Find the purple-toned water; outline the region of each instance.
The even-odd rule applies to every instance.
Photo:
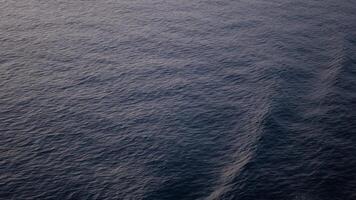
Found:
[[[50,199],[167,200],[191,200],[196,199],[221,200],[356,200],[356,2],[352,0],[204,0],[0,0],[0,200]]]

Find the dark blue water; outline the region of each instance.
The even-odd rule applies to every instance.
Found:
[[[156,0],[2,0],[0,6],[0,200],[44,199],[173,200],[189,200],[196,199],[221,200],[356,200],[356,1],[349,0]]]

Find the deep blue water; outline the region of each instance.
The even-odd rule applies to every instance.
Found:
[[[1,0],[0,5],[0,200],[42,199],[175,200],[207,199],[212,200],[356,200],[356,1],[350,0],[114,0]]]

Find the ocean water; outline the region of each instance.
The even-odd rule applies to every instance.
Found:
[[[196,200],[356,200],[356,1],[350,0],[115,0],[0,0],[0,200],[54,199],[93,200]]]

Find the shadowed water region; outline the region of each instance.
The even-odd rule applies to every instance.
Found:
[[[167,200],[356,200],[356,1],[350,0],[161,0],[0,0],[0,199],[48,199]]]

